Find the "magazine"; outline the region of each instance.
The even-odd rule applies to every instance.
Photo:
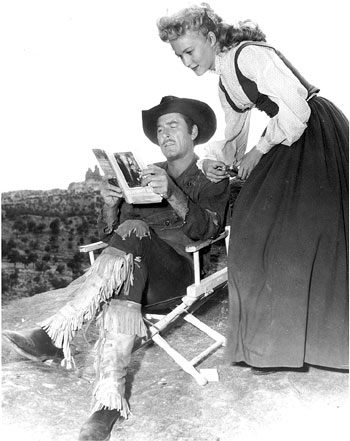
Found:
[[[92,149],[95,155],[103,172],[107,176],[116,178],[119,186],[123,193],[126,202],[133,204],[145,204],[161,202],[162,198],[160,195],[155,193],[151,187],[147,186],[143,187],[141,181],[140,173],[142,169],[146,168],[132,151],[111,153],[101,149]]]

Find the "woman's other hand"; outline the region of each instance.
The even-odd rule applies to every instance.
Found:
[[[225,163],[221,162],[223,161],[218,161],[209,159],[205,159],[202,164],[202,168],[203,172],[209,180],[216,183],[228,177],[228,175],[226,172],[226,168]]]
[[[263,153],[259,151],[255,147],[245,154],[238,165],[239,170],[238,171],[238,177],[243,180],[246,180],[260,160],[263,155]]]

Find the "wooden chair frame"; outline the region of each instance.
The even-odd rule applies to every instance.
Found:
[[[144,318],[149,330],[149,338],[141,344],[143,345],[152,341],[164,350],[182,369],[193,377],[199,385],[203,385],[207,384],[208,380],[195,366],[220,347],[225,346],[226,342],[225,337],[201,321],[192,313],[201,306],[214,293],[216,288],[223,284],[227,281],[227,266],[206,277],[201,278],[200,251],[218,241],[225,239],[226,252],[228,250],[229,234],[229,227],[226,227],[225,231],[215,239],[201,241],[186,247],[186,251],[193,254],[194,270],[194,283],[187,287],[186,294],[180,300],[181,303],[173,309],[167,314],[151,314],[145,313]],[[209,336],[215,342],[203,351],[192,359],[188,360],[170,345],[161,334],[175,322],[181,318]],[[106,243],[100,241],[91,244],[79,246],[79,252],[88,253],[91,265],[95,262],[94,251],[107,247]]]

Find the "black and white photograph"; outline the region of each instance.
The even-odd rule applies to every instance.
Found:
[[[20,441],[323,441],[349,439],[349,169],[349,102],[348,9],[345,0],[245,1],[133,0],[13,0],[0,3],[1,239],[1,440]]]
[[[132,152],[115,152],[115,157],[122,172],[130,188],[142,186],[141,173],[141,169],[134,156]]]

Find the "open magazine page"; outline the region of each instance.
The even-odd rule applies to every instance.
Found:
[[[103,172],[106,176],[115,176],[116,174],[114,169],[110,162],[110,161],[107,154],[104,150],[100,149],[93,149],[93,151],[96,157]]]
[[[152,188],[147,186],[143,188],[140,173],[144,167],[138,158],[137,160],[132,152],[121,152],[113,153],[107,152],[101,149],[92,149],[104,174],[110,177],[116,177],[118,181],[119,186],[123,192],[124,197],[127,202],[133,204],[142,204],[157,203],[162,201],[162,197],[154,192]]]

